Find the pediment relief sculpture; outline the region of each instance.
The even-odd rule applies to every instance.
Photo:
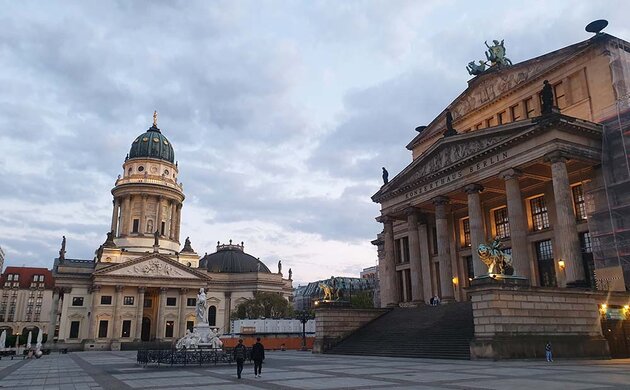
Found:
[[[149,259],[129,264],[124,263],[112,270],[105,269],[99,274],[108,275],[132,276],[141,277],[157,277],[176,278],[199,279],[201,277],[192,272],[187,272],[176,265],[158,258],[151,258]]]
[[[417,181],[433,173],[435,173],[455,163],[472,156],[510,137],[512,135],[497,135],[497,136],[478,138],[479,139],[468,139],[464,142],[460,142],[439,148],[426,158],[426,162],[421,160],[413,170],[413,174],[405,182],[405,184]]]

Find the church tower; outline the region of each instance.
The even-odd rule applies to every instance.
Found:
[[[157,111],[153,117],[153,125],[133,141],[130,151],[123,164],[123,174],[119,176],[112,191],[113,198],[113,210],[111,224],[113,244],[124,252],[156,252],[173,255],[178,253],[180,245],[180,232],[181,210],[184,199],[182,184],[177,182],[178,168],[174,158],[174,150],[170,142],[161,132],[157,125]]]

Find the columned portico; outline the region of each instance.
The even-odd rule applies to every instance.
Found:
[[[554,229],[554,236],[556,245],[558,249],[556,258],[565,262],[565,280],[567,285],[578,285],[583,284],[585,280],[581,257],[580,244],[575,221],[576,221],[573,206],[573,201],[569,179],[566,164],[567,159],[560,152],[554,152],[544,157],[551,163],[551,169],[554,195],[556,212],[557,225]]]
[[[446,208],[449,202],[447,197],[440,196],[432,200],[435,207],[437,242],[437,247],[439,266],[441,299],[444,301],[450,301],[454,300],[454,291],[452,281],[453,276],[452,271],[451,260],[449,254],[450,238]]]
[[[138,300],[136,310],[135,340],[140,342],[142,334],[142,324],[143,314],[145,295],[146,288],[143,286],[139,286],[137,289],[137,294]]]
[[[418,211],[414,208],[408,208],[404,211],[407,216],[408,231],[410,262],[411,298],[412,302],[423,302],[424,298],[422,272],[422,264],[420,250],[420,243],[418,227]],[[406,280],[403,277],[403,282]]]
[[[501,172],[499,176],[505,181],[506,197],[509,220],[511,244],[512,246],[512,259],[515,275],[529,278],[532,285],[537,285],[537,278],[531,278],[535,266],[529,257],[527,236],[528,232],[527,227],[527,216],[524,209],[520,185],[518,179],[523,173],[516,169],[510,169]]]
[[[479,184],[470,184],[464,188],[467,195],[470,226],[471,243],[473,250],[471,251],[473,260],[474,275],[477,277],[487,275],[489,269],[481,260],[477,251],[475,248],[486,241],[482,209],[480,198],[480,192],[483,191],[483,186]]]
[[[381,296],[381,307],[387,307],[396,306],[398,302],[398,288],[396,280],[396,274],[394,248],[393,218],[387,216],[381,216],[378,220],[384,224],[384,233],[383,237],[384,241],[384,258],[383,264],[379,264],[379,272]]]
[[[156,340],[160,340],[164,338],[164,314],[166,302],[166,295],[168,288],[162,286],[159,290],[159,298],[157,304],[157,317],[158,321],[156,327]]]

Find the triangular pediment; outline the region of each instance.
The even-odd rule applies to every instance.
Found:
[[[437,175],[475,159],[477,155],[481,157],[489,152],[536,125],[530,119],[506,125],[443,138],[438,141],[391,180],[388,184],[383,186],[372,198],[376,203],[384,196],[422,182],[431,180],[433,176]]]
[[[506,95],[535,82],[542,88],[542,77],[586,50],[593,44],[601,41],[589,39],[543,55],[518,63],[506,68],[489,70],[482,74],[471,79],[467,88],[447,106],[453,117],[455,129],[462,119],[477,112],[485,106],[501,99]],[[430,140],[442,133],[446,130],[445,118],[446,114],[446,109],[432,120],[430,124],[407,145],[407,149],[411,149],[423,140]]]
[[[105,268],[95,272],[93,276],[116,276],[127,277],[180,279],[207,280],[211,279],[203,271],[199,271],[172,260],[168,257],[160,254],[150,254],[136,259]]]

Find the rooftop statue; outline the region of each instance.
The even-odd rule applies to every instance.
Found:
[[[486,62],[481,60],[479,60],[479,65],[476,65],[474,61],[470,61],[466,68],[469,74],[474,76],[478,75],[482,73],[486,70]]]
[[[541,114],[552,114],[553,105],[554,101],[553,88],[548,80],[544,80],[544,85],[540,93],[541,105]]]
[[[485,53],[487,61],[479,60],[477,65],[474,61],[470,61],[466,67],[469,74],[475,76],[482,74],[486,71],[486,67],[490,62],[490,67],[498,66],[499,67],[511,66],[512,62],[509,58],[505,57],[506,51],[504,44],[504,40],[499,41],[494,39],[492,47],[485,40],[485,44],[488,49]]]
[[[512,65],[512,61],[505,57],[506,51],[504,44],[504,40],[499,41],[497,40],[493,40],[493,46],[489,46],[485,40],[485,44],[488,49],[485,53],[487,60],[491,62],[492,66],[498,65],[503,66]]]
[[[488,267],[488,274],[513,275],[514,271],[512,264],[512,260],[511,255],[507,254],[501,249],[502,245],[498,236],[490,244],[480,244],[478,248],[478,253],[481,259]]]
[[[384,185],[387,184],[388,184],[388,178],[389,174],[385,167],[382,167],[382,176]]]

